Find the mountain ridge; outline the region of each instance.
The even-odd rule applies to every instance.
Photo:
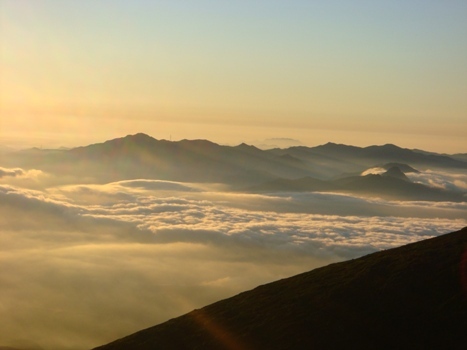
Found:
[[[455,191],[439,188],[432,187],[419,183],[411,182],[409,178],[397,167],[393,167],[381,174],[370,174],[362,176],[348,176],[333,180],[321,180],[311,177],[305,177],[297,179],[277,179],[244,189],[245,191],[257,193],[298,192],[337,192],[364,195],[375,197],[381,197],[392,200],[399,199],[413,201],[444,201],[463,202],[467,200],[467,192]]]
[[[38,169],[66,176],[79,174],[82,178],[93,177],[89,181],[106,182],[142,178],[191,182],[210,182],[227,184],[237,189],[249,185],[256,185],[280,178],[292,180],[307,177],[312,177],[322,180],[337,178],[344,174],[360,173],[376,164],[403,164],[408,167],[463,169],[467,169],[467,162],[438,154],[425,154],[391,145],[360,147],[329,143],[317,147],[296,146],[283,149],[262,150],[254,146],[243,144],[235,146],[223,146],[207,140],[184,140],[178,141],[158,140],[144,133],[140,133],[67,150],[30,150],[15,153],[12,157],[3,157],[6,165]]]

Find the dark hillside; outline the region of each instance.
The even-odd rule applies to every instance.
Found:
[[[467,163],[460,158],[456,159],[446,155],[422,152],[403,148],[390,144],[379,146],[371,146],[363,148],[333,143],[328,143],[324,145],[313,147],[307,149],[309,155],[319,155],[347,162],[353,162],[362,165],[366,164],[370,166],[382,162],[405,163],[427,167],[444,168],[442,167],[463,169],[467,168]]]
[[[316,192],[339,192],[355,194],[372,197],[379,197],[391,200],[422,201],[441,201],[464,202],[467,197],[465,192],[447,190],[412,182],[397,168],[392,168],[382,175],[372,174],[364,176],[350,176],[331,181],[323,181],[310,177],[306,177],[292,180],[288,179],[278,179],[266,182],[262,184],[245,188],[244,191],[257,192],[303,192],[307,191]]]
[[[2,166],[37,169],[60,176],[65,181],[71,177],[78,177],[88,183],[101,183],[142,178],[185,182],[222,183],[230,186],[234,189],[257,185],[282,178],[292,180],[309,177],[321,180],[329,180],[339,178],[344,174],[356,175],[377,164],[391,163],[403,172],[417,171],[410,166],[439,169],[467,169],[467,162],[444,155],[417,152],[392,145],[372,146],[365,148],[328,143],[324,145],[310,148],[302,146],[285,149],[274,149],[266,151],[244,144],[233,147],[220,145],[206,140],[183,140],[179,141],[157,140],[143,133],[139,133],[82,147],[56,150],[34,149],[12,152],[1,153]]]
[[[134,349],[347,349],[465,349],[467,342],[467,228],[463,230],[397,248],[371,254],[358,259],[334,264],[269,284],[216,303],[98,348],[102,350]]]
[[[282,158],[248,145],[242,144],[236,147],[222,146],[206,140],[183,140],[175,142],[164,140],[157,140],[147,135],[140,133],[62,152],[57,156],[48,152],[22,153],[22,162],[15,166],[26,164],[31,167],[64,175],[83,175],[92,174],[98,182],[106,182],[130,179],[146,178],[176,181],[195,182],[217,182],[231,185],[242,184],[255,184],[280,177],[293,178],[306,176],[313,172],[309,166],[302,164],[299,160],[288,157]]]

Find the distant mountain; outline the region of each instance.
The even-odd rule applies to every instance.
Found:
[[[244,144],[233,147],[220,145],[206,140],[184,140],[175,142],[164,140],[157,140],[143,133],[140,133],[87,146],[70,149],[49,150],[35,149],[12,153],[2,157],[0,166],[13,166],[38,169],[58,175],[65,179],[71,175],[92,182],[106,182],[142,178],[190,182],[214,182],[227,184],[236,188],[258,184],[283,178],[292,180],[307,177],[325,180],[335,178],[344,173],[360,173],[373,165],[391,163],[404,171],[413,165],[437,168],[443,167],[461,169],[467,169],[467,162],[441,155],[421,153],[391,145],[375,146],[364,148],[329,143],[324,145],[310,148],[302,146],[284,149],[262,150],[256,147]]]
[[[257,183],[264,180],[279,177],[294,177],[300,174],[305,177],[311,170],[303,167],[300,163],[293,163],[290,159],[273,156],[255,147],[244,144],[235,147],[223,146],[204,140],[185,140],[174,142],[154,139],[144,134],[136,134],[103,143],[71,150],[70,153],[81,159],[92,160],[114,167],[119,164],[128,168],[112,169],[127,177],[134,177],[136,172],[140,172],[139,176],[153,178],[182,181],[205,182],[219,182],[231,184],[244,183]]]
[[[334,190],[339,191],[372,196],[380,196],[387,199],[397,200],[428,201],[446,201],[461,202],[466,200],[466,193],[447,190],[440,188],[431,187],[418,183],[411,183],[408,178],[403,179],[392,174],[387,175],[389,171],[381,175],[372,175],[349,177],[333,181]]]
[[[238,184],[252,184],[280,177],[298,177],[313,174],[313,170],[305,167],[300,161],[295,162],[289,157],[278,157],[254,147],[243,144],[235,147],[223,146],[204,140],[185,140],[174,142],[163,140],[157,140],[145,134],[141,133],[69,150],[43,151],[37,149],[20,152],[16,154],[16,159],[9,163],[19,166],[33,167],[43,170],[65,175],[72,174],[92,177],[103,182],[127,179],[146,178],[192,182],[219,182],[233,185]]]
[[[381,176],[386,177],[390,177],[410,182],[410,180],[401,169],[397,166],[392,166],[394,167],[390,167],[385,173],[381,174]]]
[[[324,145],[313,147],[293,147],[286,149],[275,149],[268,151],[278,155],[289,154],[305,161],[327,161],[326,163],[333,164],[337,169],[341,168],[343,172],[358,171],[363,167],[370,167],[376,164],[393,163],[401,163],[410,164],[414,166],[437,168],[446,168],[467,169],[467,163],[461,159],[455,159],[446,155],[437,154],[401,148],[392,144],[388,144],[381,146],[370,146],[364,148],[332,143],[328,143]],[[346,163],[349,170],[342,169]],[[350,164],[354,165],[352,170]]]
[[[445,201],[462,202],[467,200],[467,193],[454,191],[431,187],[418,183],[412,183],[408,177],[397,167],[393,167],[381,175],[373,174],[363,176],[352,176],[340,178],[336,180],[323,181],[310,177],[306,177],[298,179],[277,179],[262,184],[249,187],[243,190],[254,192],[303,192],[307,191],[312,192],[339,192],[364,195],[375,197],[381,197],[393,200],[432,201]]]
[[[284,149],[273,149],[266,151],[277,156],[290,156],[300,160],[309,167],[315,169],[314,174],[308,174],[311,176],[321,179],[327,179],[341,175],[343,173],[360,173],[370,166],[365,162],[361,163],[352,159],[347,159],[340,155],[336,156],[331,153],[314,152],[314,148],[302,146],[297,146]],[[345,146],[349,148],[353,146]]]
[[[467,153],[463,153],[465,154],[455,154],[451,156],[452,158],[460,161],[467,162]]]
[[[421,173],[418,170],[406,164],[400,163],[387,163],[381,166],[381,167],[386,170],[396,167],[405,174],[408,173]]]
[[[390,349],[464,349],[467,342],[467,227],[459,231],[400,247],[368,255],[358,259],[333,264],[292,277],[261,286],[228,299],[223,300],[161,324],[141,331],[96,349],[102,350],[197,349]]]

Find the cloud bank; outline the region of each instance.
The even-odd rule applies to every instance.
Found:
[[[423,172],[417,173],[411,173],[406,175],[413,181],[424,184],[425,185],[444,189],[448,190],[459,191],[467,191],[467,174],[461,173],[457,173],[438,171],[428,170]]]
[[[334,262],[357,257],[377,250],[390,248],[456,230],[466,225],[467,203],[434,202],[395,202],[355,197],[334,193],[287,193],[279,195],[264,195],[224,192],[218,186],[140,179],[101,184],[83,184],[29,188],[3,182],[0,186],[0,262],[0,315],[3,325],[0,345],[48,349],[87,349],[161,322],[207,304],[261,284]],[[17,178],[25,175],[18,171]]]

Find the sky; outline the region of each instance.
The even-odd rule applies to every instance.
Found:
[[[106,183],[89,181],[96,175],[49,173],[40,168],[7,165],[1,147],[75,147],[142,132],[159,139],[206,139],[229,146],[243,142],[259,144],[298,143],[311,146],[332,142],[363,146],[389,143],[436,152],[467,153],[467,97],[467,2],[463,0],[352,0],[235,0],[97,0],[0,0],[0,277],[0,316],[3,332],[0,336],[0,346],[69,350],[88,349],[262,284],[321,266],[446,233],[466,226],[467,202],[404,202],[335,193],[300,193],[260,194],[229,192],[218,184],[182,183],[152,179],[121,179]],[[413,181],[441,188],[467,188],[467,174],[426,169],[409,177]]]
[[[337,0],[317,1],[291,0],[226,1],[88,0],[0,0],[0,144],[18,147],[31,146],[50,147],[83,145],[139,132],[144,132],[158,139],[206,139],[223,144],[255,143],[270,138],[291,138],[311,146],[330,141],[361,146],[390,143],[404,147],[451,153],[467,153],[465,134],[467,127],[467,21],[467,2],[462,0],[436,1],[432,0],[352,1]]]

